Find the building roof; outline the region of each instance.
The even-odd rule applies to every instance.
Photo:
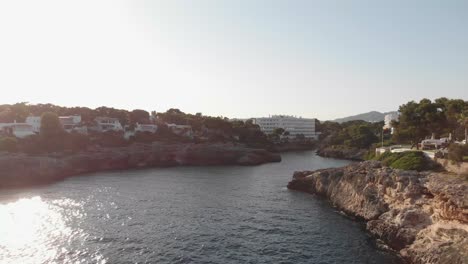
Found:
[[[281,119],[288,119],[305,120],[314,120],[317,118],[305,118],[301,116],[297,117],[298,116],[286,115],[272,115],[268,117],[264,117],[252,118],[253,119],[276,119],[274,118]]]

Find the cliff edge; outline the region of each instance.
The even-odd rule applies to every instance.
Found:
[[[288,185],[289,189],[303,191],[325,197],[335,206],[346,213],[357,217],[366,221],[366,228],[372,235],[381,240],[411,263],[468,263],[468,181],[463,177],[442,173],[421,173],[414,171],[405,171],[383,167],[379,161],[367,161],[340,168],[323,169],[315,171],[295,172],[292,180]]]

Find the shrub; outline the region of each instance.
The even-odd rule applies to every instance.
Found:
[[[49,112],[47,112],[41,115],[41,125],[40,132],[41,136],[42,136],[47,139],[52,138],[63,136],[64,132],[58,116],[57,114]]]
[[[107,131],[108,132],[94,134],[92,138],[92,143],[94,143],[99,145],[103,147],[123,147],[128,145],[129,143],[123,136],[123,132]]]
[[[468,154],[468,145],[451,144],[449,147],[449,151],[448,156],[449,160],[453,161],[454,162],[463,162],[464,160],[464,156],[467,156]]]
[[[20,151],[31,155],[35,154],[39,154],[44,152],[43,144],[44,144],[39,135],[34,135],[27,137],[20,140],[18,146],[19,144],[19,147]]]
[[[86,135],[80,134],[76,132],[72,132],[72,133],[66,135],[64,143],[64,149],[73,152],[79,152],[77,151],[85,150],[88,146],[90,142],[89,137]]]
[[[386,152],[376,158],[378,159],[376,160],[382,161],[383,164],[387,166],[389,166],[398,159],[402,157],[403,153],[394,153]]]
[[[18,147],[19,151],[32,155],[36,155],[45,153],[60,152],[76,152],[84,150],[88,147],[89,143],[89,138],[85,135],[79,134],[75,132],[69,133],[64,132],[56,136],[57,137],[47,138],[41,135],[35,135],[27,137],[18,141]]]
[[[136,132],[136,133],[132,138],[131,137],[132,141],[140,143],[150,143],[156,141],[157,141],[157,135],[153,133],[149,132]]]
[[[2,151],[15,152],[17,149],[17,142],[16,138],[10,137],[3,137],[5,138],[0,138],[0,151]]]
[[[405,155],[403,155],[399,158],[392,162],[390,166],[393,168],[397,169],[410,170],[415,170],[420,171],[429,169],[428,163],[428,158],[421,152],[409,152]]]
[[[367,152],[364,157],[365,160],[372,160],[376,159],[376,152],[372,150],[371,150],[367,151]]]
[[[387,152],[383,154],[376,157],[376,160],[382,161],[383,165],[388,166],[392,168],[406,170],[415,170],[419,171],[435,169],[436,168],[435,163],[422,152],[418,151],[412,151],[408,152],[394,153]]]

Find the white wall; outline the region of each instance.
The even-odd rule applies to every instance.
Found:
[[[253,118],[254,124],[259,125],[262,131],[267,134],[271,134],[277,128],[282,128],[290,133],[290,138],[295,138],[296,135],[302,134],[307,138],[316,139],[318,138],[318,134],[315,129],[316,119],[302,118],[298,118],[290,116],[274,116],[266,118]]]
[[[26,118],[26,123],[32,126],[34,132],[38,133],[40,132],[41,122],[41,117],[39,116],[30,116]]]

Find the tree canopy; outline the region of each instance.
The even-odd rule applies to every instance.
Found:
[[[48,112],[45,113],[41,115],[41,123],[40,134],[45,138],[52,138],[57,137],[62,135],[64,131],[61,125],[58,115],[54,113]]]
[[[468,114],[468,102],[460,99],[454,99],[440,98],[433,101],[427,99],[423,99],[419,102],[411,101],[399,107],[400,116],[398,121],[394,122],[395,131],[394,136],[395,141],[403,143],[411,143],[415,144],[419,142],[423,139],[429,137],[434,133],[438,137],[447,136],[451,133],[454,138],[459,139],[464,138],[464,130]]]
[[[344,146],[364,149],[368,148],[373,144],[379,141],[378,135],[382,132],[383,122],[371,123],[361,120],[356,121],[350,121],[340,124],[336,122],[327,121],[322,123],[319,122],[317,126],[321,133],[320,138],[322,140],[322,144],[333,146]]]
[[[149,121],[150,116],[149,112],[145,111],[146,110],[135,109],[129,113],[130,124],[133,125],[137,124],[135,123],[145,124],[149,123],[150,119]]]

